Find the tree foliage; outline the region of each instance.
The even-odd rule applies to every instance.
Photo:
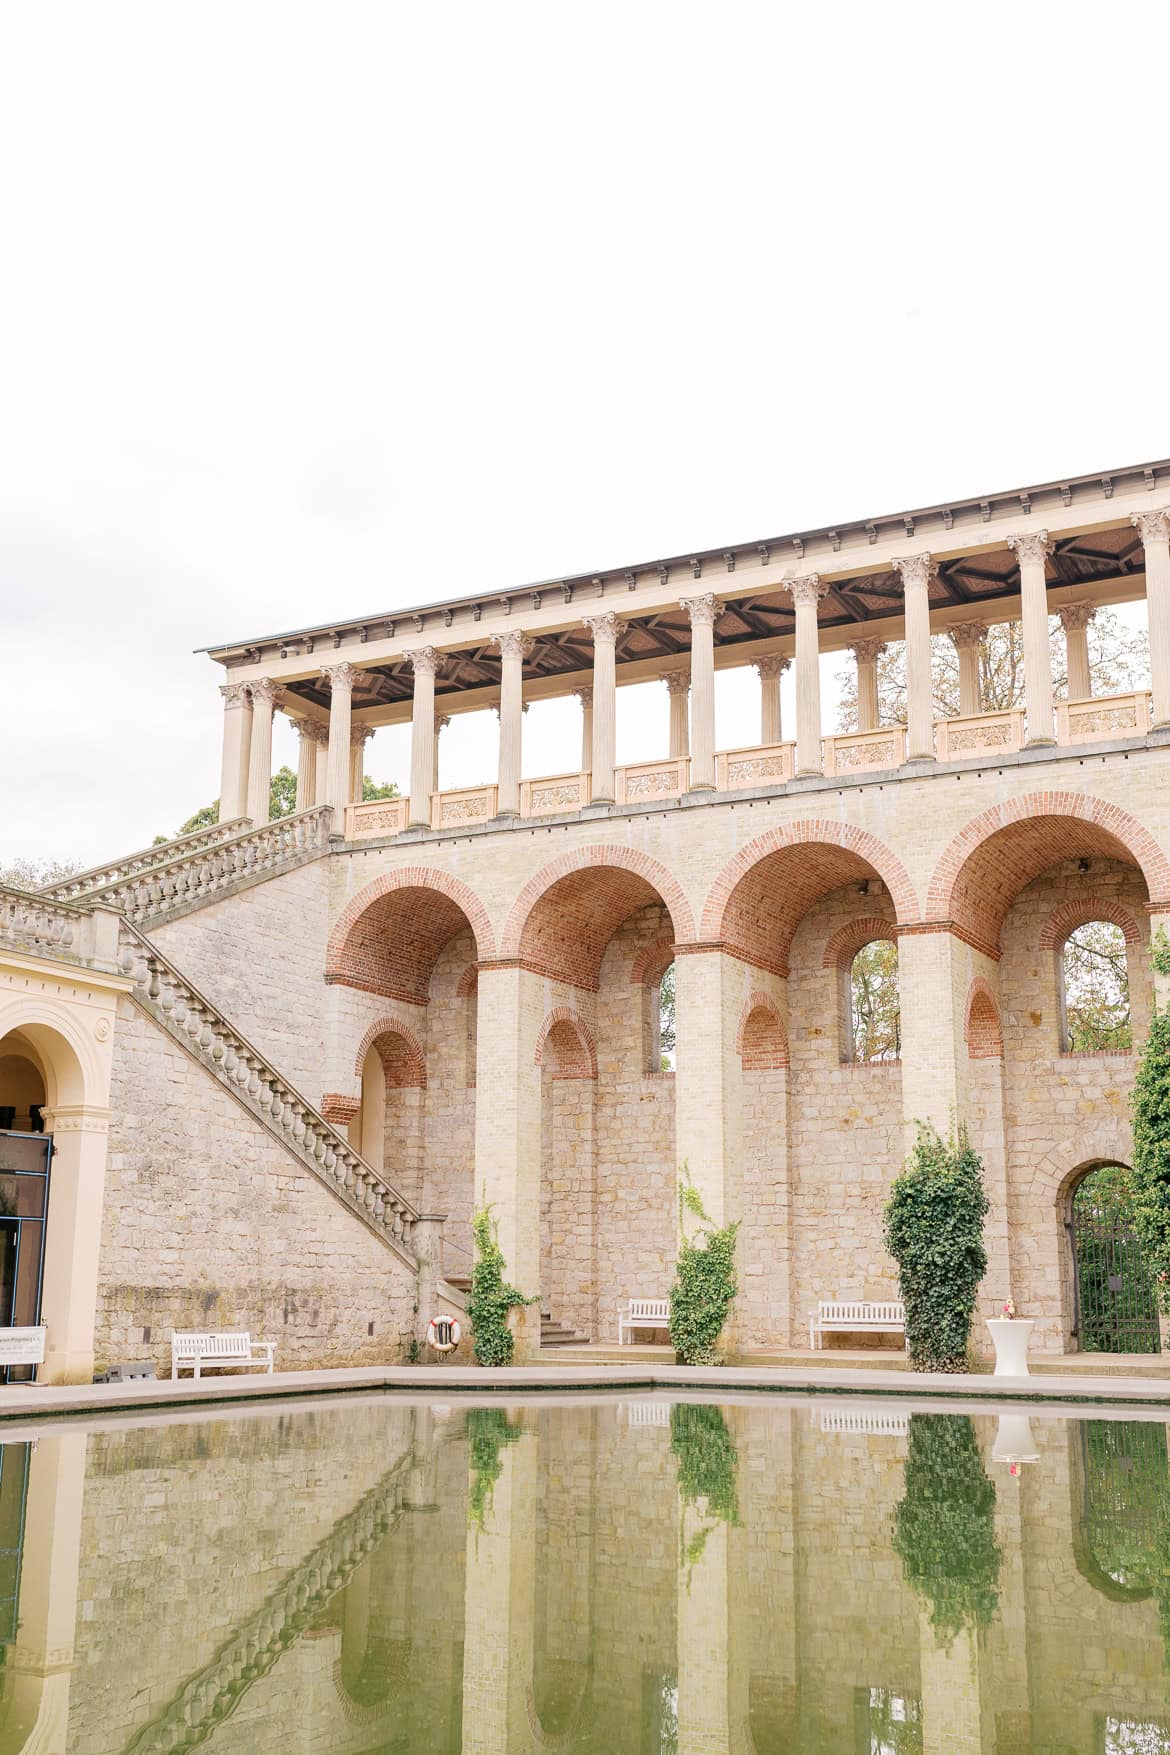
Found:
[[[708,1217],[685,1164],[681,1167],[679,1195],[680,1242],[675,1280],[670,1293],[669,1333],[679,1361],[686,1364],[709,1364],[717,1362],[717,1341],[738,1291],[734,1258],[739,1221],[718,1229]],[[700,1228],[691,1239],[686,1236],[686,1216],[700,1220]]]
[[[1072,1052],[1128,1049],[1132,1046],[1127,951],[1123,930],[1110,921],[1089,921],[1069,935],[1062,953],[1067,1047]]]
[[[1133,1194],[1133,1224],[1162,1309],[1170,1315],[1170,1007],[1156,1007],[1137,1070],[1132,1101],[1133,1149],[1132,1183]],[[1157,975],[1170,976],[1170,946],[1163,928],[1158,928],[1151,957]]]
[[[671,1071],[675,1066],[676,1036],[676,1010],[675,965],[672,961],[662,976],[658,991],[660,1070]]]
[[[394,781],[382,782],[374,781],[369,775],[363,775],[363,802],[373,802],[399,797],[399,788]]]
[[[297,777],[289,765],[282,765],[272,776],[270,784],[268,821],[272,821],[296,813]],[[217,825],[220,820],[220,800],[216,799],[193,813],[172,836],[160,835],[155,837],[154,845]],[[367,775],[363,775],[363,802],[378,801],[399,796],[399,790],[395,782],[377,782]]]
[[[904,1473],[904,1496],[895,1510],[893,1546],[902,1563],[905,1581],[928,1606],[934,1635],[948,1649],[960,1631],[976,1632],[989,1626],[997,1607],[1000,1554],[995,1537],[996,1488],[985,1471],[971,1418],[964,1415],[912,1414]]]
[[[58,884],[73,876],[82,869],[81,862],[76,860],[38,860],[18,858],[0,866],[0,886],[25,891],[33,891]]]
[[[476,1253],[468,1302],[468,1314],[472,1331],[474,1356],[482,1366],[496,1367],[511,1364],[514,1352],[514,1337],[508,1325],[508,1312],[513,1308],[524,1307],[536,1302],[535,1297],[526,1297],[504,1279],[505,1263],[489,1210],[485,1208],[475,1214],[472,1225]]]
[[[850,967],[850,1000],[852,1055],[856,1062],[888,1061],[900,1057],[900,1015],[897,948],[893,940],[873,940],[858,951]]]
[[[884,1215],[885,1242],[898,1267],[899,1283],[905,1308],[906,1334],[912,1369],[919,1371],[961,1372],[966,1369],[966,1356],[978,1286],[987,1266],[982,1230],[989,1205],[984,1187],[982,1163],[970,1145],[965,1128],[945,1141],[933,1126],[919,1122],[916,1145],[907,1164],[895,1182]]]

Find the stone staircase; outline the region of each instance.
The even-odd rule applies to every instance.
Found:
[[[38,889],[36,893],[46,899],[65,902],[82,900],[96,890],[103,889],[194,854],[199,854],[251,829],[249,819],[241,818],[211,826],[139,851],[119,860],[83,871]]]
[[[555,1318],[550,1311],[542,1308],[541,1313],[541,1348],[550,1348],[589,1345],[588,1338],[567,1327]],[[471,1288],[470,1276],[465,1275],[446,1275],[446,1285],[460,1294],[465,1303]]]

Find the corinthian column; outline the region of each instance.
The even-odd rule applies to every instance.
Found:
[[[929,585],[933,570],[930,554],[923,553],[893,560],[893,566],[901,576],[903,586],[907,684],[907,760],[935,760],[933,722],[933,694],[929,600]]]
[[[1170,507],[1135,515],[1131,520],[1139,530],[1144,544],[1147,614],[1151,667],[1152,704],[1152,727],[1157,728],[1170,724]]]
[[[1055,736],[1045,563],[1051,545],[1046,529],[1008,537],[1008,546],[1016,553],[1020,569],[1027,732],[1027,746],[1054,744]]]
[[[755,661],[755,666],[760,682],[761,705],[760,738],[761,746],[767,747],[780,743],[782,739],[781,702],[780,694],[781,678],[789,667],[790,659],[776,655],[769,655]]]
[[[246,812],[252,717],[252,701],[246,684],[230,683],[219,687],[224,703],[224,724],[220,798],[220,822],[227,822],[244,816]]]
[[[436,792],[441,791],[439,761],[441,732],[449,726],[451,721],[451,715],[436,713],[435,720],[433,774],[434,788]]]
[[[868,638],[852,642],[850,646],[856,660],[857,684],[858,730],[863,732],[877,729],[879,722],[878,693],[876,668],[878,659],[887,649],[886,644],[878,639]]]
[[[959,717],[974,717],[981,713],[980,663],[983,640],[987,632],[987,624],[979,620],[951,626],[948,632],[958,654],[959,676]]]
[[[491,643],[497,646],[501,655],[500,719],[497,814],[502,817],[513,817],[519,815],[522,754],[523,660],[533,647],[518,629],[491,636]]]
[[[298,733],[299,741],[296,808],[298,812],[312,808],[318,801],[318,752],[327,739],[327,731],[319,722],[289,715],[291,722]]]
[[[282,697],[277,685],[272,679],[260,679],[252,684],[253,718],[250,759],[248,773],[247,814],[254,826],[263,826],[269,821],[270,805],[272,727],[274,709],[279,705]]]
[[[616,640],[620,630],[617,616],[613,611],[582,619],[593,635],[594,649],[591,784],[591,803],[612,803],[614,798],[614,774],[616,743]]]
[[[1087,634],[1089,626],[1097,613],[1094,605],[1082,602],[1061,607],[1059,615],[1066,642],[1067,670],[1067,700],[1072,702],[1091,699],[1092,686]]]
[[[815,573],[785,581],[785,587],[791,593],[795,607],[796,751],[796,778],[823,774],[821,740],[821,717],[817,604],[830,588]]]
[[[705,593],[694,597],[680,600],[691,621],[691,746],[690,791],[713,790],[715,783],[714,667],[713,660],[714,624],[720,612],[714,593]]]
[[[588,773],[591,767],[592,755],[593,690],[587,686],[575,691],[582,708],[581,773]]]
[[[364,790],[364,748],[366,743],[374,734],[375,727],[367,724],[351,724],[350,737],[351,752],[349,782],[349,802],[356,803],[362,802]]]
[[[321,667],[321,674],[330,687],[330,709],[325,793],[322,802],[332,807],[334,814],[331,833],[342,836],[344,830],[344,812],[349,796],[351,751],[350,740],[352,687],[359,673],[355,666],[347,662]]]
[[[660,678],[666,685],[669,698],[669,736],[668,753],[671,758],[683,757],[689,753],[689,734],[688,701],[691,680],[687,672],[677,670],[665,673]]]
[[[413,670],[413,700],[409,813],[409,827],[429,827],[431,818],[431,795],[434,790],[434,689],[435,677],[443,662],[434,646],[427,646],[404,654]]]

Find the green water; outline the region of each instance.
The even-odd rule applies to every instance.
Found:
[[[759,1399],[726,1406],[592,1398],[475,1407],[374,1397],[294,1408],[267,1404],[226,1417],[46,1427],[37,1446],[9,1442],[0,1452],[0,1755],[161,1755],[198,1748],[229,1755],[367,1755],[379,1752],[601,1751],[605,1755],[912,1755],[1170,1755],[1170,1490],[1166,1426],[1156,1421],[907,1414],[895,1404]]]

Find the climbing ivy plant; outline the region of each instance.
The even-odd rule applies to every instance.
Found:
[[[486,1516],[491,1505],[495,1485],[503,1470],[502,1453],[505,1448],[518,1442],[523,1435],[523,1429],[511,1425],[503,1408],[470,1409],[466,1416],[470,1477],[468,1518],[471,1524],[480,1531],[485,1530]]]
[[[670,1293],[669,1331],[677,1359],[686,1365],[717,1363],[716,1343],[738,1291],[734,1257],[739,1221],[718,1229],[708,1217],[685,1163],[680,1170],[679,1205],[680,1243],[675,1280]],[[701,1223],[691,1239],[685,1234],[688,1215]]]
[[[981,1161],[970,1145],[965,1128],[946,1140],[929,1124],[919,1123],[917,1140],[909,1161],[895,1182],[884,1215],[886,1246],[896,1262],[905,1310],[907,1344],[912,1368],[918,1371],[961,1372],[967,1369],[966,1353],[975,1307],[977,1289],[987,1266],[982,1230],[988,1209]]]
[[[1134,1155],[1130,1183],[1133,1195],[1132,1222],[1162,1310],[1170,1314],[1170,1007],[1156,1008],[1141,1053],[1132,1100]],[[1156,974],[1170,976],[1170,943],[1163,928],[1159,928],[1153,943],[1151,959]]]
[[[476,1257],[473,1267],[468,1305],[468,1313],[472,1331],[474,1356],[481,1365],[493,1367],[511,1364],[514,1350],[514,1338],[507,1321],[509,1310],[536,1303],[535,1297],[527,1297],[504,1279],[505,1263],[489,1208],[484,1208],[474,1215],[472,1226]]]
[[[907,1458],[904,1467],[904,1496],[895,1510],[893,1546],[901,1561],[905,1580],[928,1606],[931,1624],[939,1641],[948,1649],[960,1631],[976,1632],[989,1626],[997,1606],[1000,1554],[995,1538],[996,1488],[984,1469],[972,1421],[967,1415],[911,1415]]]

